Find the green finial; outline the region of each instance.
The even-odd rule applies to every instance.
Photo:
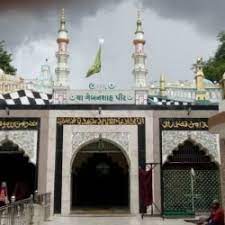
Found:
[[[138,10],[137,15],[137,28],[135,34],[138,33],[144,33],[142,27],[142,23],[140,14],[141,14],[140,10]]]
[[[66,23],[65,16],[65,12],[64,7],[61,11],[60,25],[60,31],[64,31],[65,30],[66,31],[65,25]]]

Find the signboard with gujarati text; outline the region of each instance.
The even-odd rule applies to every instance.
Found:
[[[67,92],[67,104],[135,104],[135,92],[131,90],[82,90],[72,90]]]

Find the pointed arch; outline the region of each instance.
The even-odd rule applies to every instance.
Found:
[[[126,159],[129,166],[130,168],[131,161],[130,163],[130,158],[127,152],[123,147],[122,145],[108,138],[104,138],[106,137],[102,138],[93,138],[78,146],[78,148],[74,149],[73,150],[73,154],[71,158],[70,165],[71,170],[73,165],[74,159],[75,159],[77,154],[86,147],[98,142],[100,140],[101,140],[106,143],[108,143],[115,147],[120,151],[121,151]]]
[[[172,150],[171,154],[168,155],[163,165],[163,167],[172,167],[176,165],[177,166],[180,164],[181,167],[190,166],[190,165],[195,166],[200,166],[213,168],[218,168],[218,164],[213,155],[209,154],[209,151],[199,143],[189,137],[189,138],[184,141],[178,145],[175,149]]]
[[[6,136],[5,139],[0,142],[0,183],[4,181],[7,183],[9,196],[14,195],[16,196],[16,200],[22,199],[30,196],[34,191],[36,184],[36,166],[30,160],[29,156],[24,153],[26,152],[15,143]]]
[[[25,158],[29,161],[28,162],[35,166],[36,166],[34,162],[32,162],[29,156],[26,151],[22,148],[21,148],[19,144],[16,143],[10,139],[9,139],[7,135],[4,137],[6,138],[1,141],[0,142],[0,154],[20,154]]]

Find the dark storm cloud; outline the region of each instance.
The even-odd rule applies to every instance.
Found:
[[[10,0],[0,0],[0,40],[5,40],[8,46],[13,49],[22,42],[36,39],[40,39],[46,36],[55,36],[57,29],[57,24],[59,12],[60,8],[65,8],[66,15],[69,19],[70,23],[74,28],[79,27],[80,23],[82,19],[88,16],[93,16],[99,9],[104,9],[111,10],[124,0],[121,0],[76,0]]]
[[[143,2],[143,6],[153,10],[160,16],[165,18],[177,20],[184,20],[193,25],[201,32],[203,32],[206,34],[215,36],[221,31],[225,30],[225,0],[140,0]]]
[[[72,25],[74,30],[78,29],[83,18],[90,16],[94,16],[98,10],[105,9],[109,10],[116,8],[121,2],[129,0],[0,0],[0,40],[6,40],[8,46],[13,49],[24,41],[27,40],[41,39],[46,36],[55,37],[57,29],[56,25],[57,25],[59,10],[64,7],[66,11],[66,15],[69,19],[70,25]],[[196,27],[201,32],[215,37],[219,31],[225,30],[225,0],[137,0],[138,3],[142,2],[144,8],[148,8],[155,11],[160,16],[166,18],[177,20],[184,20]]]
[[[110,6],[115,6],[123,0],[106,0],[108,1],[102,0],[18,0],[1,0],[0,5],[0,13],[4,12],[6,13],[11,10],[15,10],[19,11],[24,10],[28,10],[32,11],[32,13],[38,14],[46,11],[64,8],[70,9],[75,13],[81,13],[85,15],[95,13],[98,9],[103,8]]]

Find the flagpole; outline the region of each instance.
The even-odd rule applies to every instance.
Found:
[[[193,168],[192,167],[190,171],[191,179],[191,196],[192,210],[194,214],[195,212],[195,203],[194,188],[194,184],[195,172]]]
[[[101,49],[101,69],[99,75],[99,84],[101,84],[102,80],[104,85],[104,82],[103,77],[104,79],[102,71],[103,69],[103,64],[102,61],[103,63],[102,59],[103,58],[102,55],[103,50],[102,52],[102,47],[104,43],[104,39],[103,38],[99,38],[99,46]]]

